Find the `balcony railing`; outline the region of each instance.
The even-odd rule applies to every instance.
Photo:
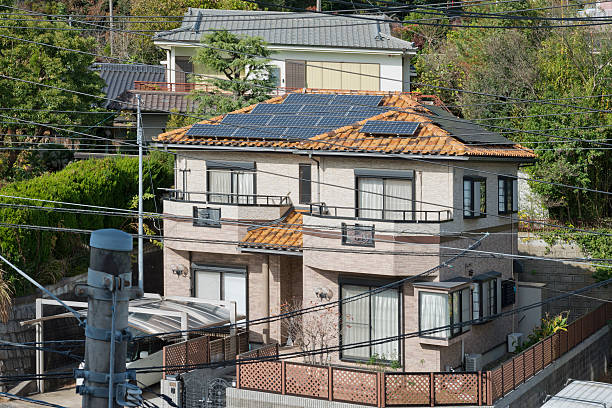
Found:
[[[196,203],[224,205],[255,206],[289,206],[293,204],[288,196],[263,195],[255,194],[244,194],[222,193],[206,191],[185,191],[181,190],[160,188],[159,190],[165,192],[166,199],[177,201],[186,201]]]
[[[346,219],[353,219],[375,221],[406,222],[409,223],[436,223],[452,221],[452,210],[388,210],[365,208],[361,208],[334,206],[329,206],[324,203],[310,203],[308,215],[333,218]]]

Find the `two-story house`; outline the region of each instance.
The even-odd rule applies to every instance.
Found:
[[[339,305],[338,343],[345,348],[333,357],[343,362],[367,361],[372,355],[387,360],[398,360],[407,371],[438,371],[461,366],[466,354],[482,354],[484,363],[504,352],[508,334],[517,330],[512,317],[487,319],[514,304],[513,261],[503,254],[516,254],[517,170],[519,164],[535,160],[532,151],[450,114],[436,97],[404,93],[365,92],[359,95],[307,90],[289,94],[190,126],[158,135],[155,145],[176,152],[175,192],[164,203],[164,230],[165,294],[236,300],[240,312],[252,320],[280,314],[283,303],[300,298],[304,306],[345,299],[399,279],[420,276],[383,291]],[[250,325],[252,342],[286,341],[280,321]],[[432,332],[428,330],[474,319],[479,323]],[[376,345],[375,339],[399,338]],[[351,344],[363,342],[364,347],[348,348]],[[480,239],[479,246],[462,252]]]
[[[315,13],[205,9],[190,8],[186,13],[179,28],[155,34],[154,43],[166,51],[167,81],[171,83],[188,83],[188,73],[193,72],[207,76],[226,78],[223,74],[192,63],[190,59],[201,45],[202,36],[220,30],[227,30],[235,34],[263,38],[273,53],[270,63],[274,66],[274,75],[277,87],[293,89],[306,87],[311,88],[380,91],[410,91],[410,61],[417,51],[413,44],[393,36],[389,18],[378,16],[361,16],[357,19],[340,15],[323,15]]]

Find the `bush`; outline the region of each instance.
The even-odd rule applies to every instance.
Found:
[[[0,252],[42,284],[51,284],[63,277],[85,272],[89,234],[36,229],[27,226],[92,230],[103,228],[127,228],[127,218],[102,214],[87,214],[74,211],[66,212],[7,206],[2,203],[54,207],[79,208],[74,206],[15,199],[6,196],[36,198],[57,201],[127,209],[138,190],[138,159],[129,157],[94,159],[72,163],[63,170],[28,180],[11,183],[0,189]],[[151,187],[170,187],[173,181],[173,159],[164,153],[153,153],[144,162],[144,184],[146,193],[154,192]],[[32,286],[12,270],[7,268],[4,278],[13,286],[16,297],[32,292]],[[154,210],[152,201],[145,210]],[[74,262],[81,254],[81,263]],[[20,229],[14,225],[24,225]]]

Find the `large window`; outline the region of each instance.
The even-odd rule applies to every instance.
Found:
[[[501,175],[498,179],[498,212],[501,214],[516,212],[518,211],[518,186],[516,178],[506,177],[501,177]]]
[[[464,177],[463,184],[463,198],[464,218],[486,217],[486,178]]]
[[[311,204],[311,164],[299,164],[299,200],[300,204]]]
[[[234,301],[236,302],[237,313],[246,316],[247,297],[246,296],[246,268],[199,265],[194,265],[194,291],[195,297],[204,299]]]
[[[308,61],[306,64],[306,85],[308,88],[329,89],[360,90],[378,91],[380,88],[380,64],[374,63],[325,62]]]
[[[501,311],[501,280],[497,278],[493,278],[489,279],[476,281],[473,287],[472,293],[473,303],[473,319],[478,320],[485,320]]]
[[[470,321],[470,288],[465,288],[449,293],[431,292],[423,291],[419,292],[419,328],[422,337],[428,337],[446,339],[453,337],[469,330],[469,325],[459,325],[459,323]],[[432,330],[441,327],[447,328],[439,330]],[[446,326],[458,324],[452,327],[446,327]]]
[[[229,162],[224,163],[222,162],[207,162],[207,179],[208,201],[212,203],[255,204],[255,185],[256,181],[253,163],[248,163],[250,166],[243,166]]]
[[[400,316],[400,292],[396,289],[389,289],[382,292],[366,296],[341,304],[341,346],[364,342],[370,343],[374,340],[392,337],[399,335]],[[400,360],[400,342],[399,341],[390,341],[379,344],[369,344],[363,347],[341,350],[341,359],[358,360],[367,360],[374,355],[378,359],[387,361]],[[371,286],[351,285],[345,284],[341,286],[342,299],[349,298],[375,288]]]
[[[357,216],[360,218],[394,220],[411,220],[414,218],[413,213],[413,183],[411,179],[405,178],[369,177],[358,177],[357,188],[358,186],[358,211]]]

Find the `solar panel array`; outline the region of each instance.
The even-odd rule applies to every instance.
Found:
[[[396,135],[401,135],[410,136],[414,135],[419,125],[419,122],[384,121],[367,121],[362,127],[361,131],[365,133],[373,134]]]
[[[221,138],[245,138],[266,139],[307,138],[358,122],[380,114],[392,108],[378,106],[383,96],[371,95],[299,94],[289,94],[281,104],[270,104],[260,103],[248,114],[229,114],[224,117],[220,124],[195,124],[187,131],[186,136],[197,136]]]

